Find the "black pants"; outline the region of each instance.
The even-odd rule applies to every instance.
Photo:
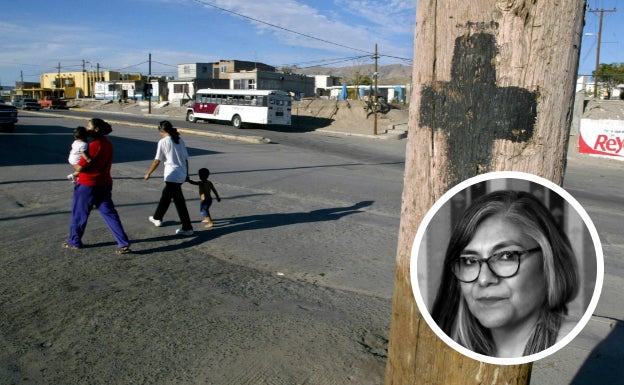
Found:
[[[163,190],[159,203],[153,216],[153,219],[162,220],[169,207],[171,200],[173,200],[182,225],[182,230],[191,230],[192,226],[189,214],[181,187],[182,183],[166,182],[166,184]]]

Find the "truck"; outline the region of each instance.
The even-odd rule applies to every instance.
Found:
[[[53,109],[67,109],[67,101],[55,97],[47,96],[38,101],[42,108]]]

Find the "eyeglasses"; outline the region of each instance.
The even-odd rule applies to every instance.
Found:
[[[488,258],[483,259],[472,256],[460,256],[455,261],[453,265],[452,270],[457,279],[463,282],[468,283],[476,281],[480,273],[482,263],[486,263],[491,272],[500,278],[508,278],[513,276],[519,271],[521,257],[532,253],[541,250],[540,246],[522,251],[502,251],[494,253]]]

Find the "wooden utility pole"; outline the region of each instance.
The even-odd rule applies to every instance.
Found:
[[[594,80],[594,98],[598,97],[598,82],[600,70],[600,56],[602,33],[603,18],[605,12],[615,12],[617,9],[608,10],[602,9],[597,10],[591,10],[588,12],[596,13],[600,13],[599,26],[599,30],[597,38],[596,63],[595,67]]]
[[[375,52],[374,57],[375,61],[374,63],[373,84],[374,88],[373,99],[373,109],[374,121],[373,134],[377,136],[378,130],[377,128],[378,120],[377,114],[378,110],[378,88],[377,90],[378,84],[378,47],[375,43]]]
[[[149,53],[148,62],[148,81],[151,86],[151,68],[152,60],[151,53]],[[151,91],[148,97],[148,114],[151,114]]]
[[[58,77],[57,82],[55,85],[55,90],[56,92],[54,96],[60,97],[60,92],[59,87],[60,89],[62,84],[61,71],[61,64],[59,61],[57,69],[58,71]]]
[[[437,384],[441,385],[502,384],[527,385],[530,379],[531,365],[495,366],[470,359],[449,347],[431,331],[417,308],[410,281],[410,255],[417,228],[428,210],[449,188],[470,177],[492,171],[521,171],[535,174],[559,184],[563,183],[585,7],[585,1],[571,0],[551,1],[501,0],[419,0],[417,6],[415,52],[404,185],[386,378],[385,385]]]

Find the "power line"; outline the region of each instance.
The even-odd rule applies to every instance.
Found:
[[[412,63],[413,59],[406,58],[394,56],[388,55],[380,54],[377,56],[381,57],[385,57],[389,58],[398,59],[404,61]]]
[[[164,63],[158,61],[152,60],[152,63],[155,63],[170,67],[177,68],[177,65],[175,65]]]
[[[324,59],[314,60],[289,64],[284,64],[276,67],[292,67],[297,66],[295,67],[307,68],[317,66],[329,65],[344,62],[356,60],[366,58],[370,58],[370,55],[360,55],[362,56],[346,57],[342,58]],[[305,67],[300,66],[305,65]]]
[[[368,54],[373,55],[373,53],[368,51],[352,47],[313,36],[290,29],[271,23],[252,17],[243,14],[224,8],[218,6],[208,2],[200,0],[192,0],[198,3],[204,5],[244,18],[282,30],[305,37],[311,39],[323,42],[329,44],[356,51],[363,52]]]

